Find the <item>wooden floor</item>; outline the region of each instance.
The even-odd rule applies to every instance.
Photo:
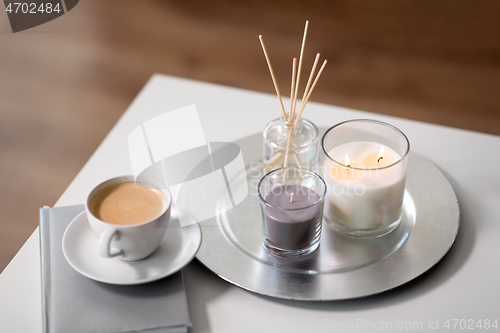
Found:
[[[5,12],[0,13],[0,196],[0,272],[5,267],[38,225],[38,208],[44,205],[53,205],[152,74],[161,73],[272,93],[273,87],[257,37],[263,33],[281,88],[289,86],[291,59],[298,55],[305,19],[310,21],[305,60],[309,67],[317,51],[330,61],[311,99],[316,101],[500,135],[500,1],[397,0],[389,1],[348,0],[336,1],[222,1],[84,0],[67,14],[47,24],[16,34],[12,34]]]

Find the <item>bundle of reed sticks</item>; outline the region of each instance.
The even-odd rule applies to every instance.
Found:
[[[263,39],[262,35],[258,35],[267,63],[276,92],[276,93],[280,103],[284,118],[292,128],[297,124],[314,89],[327,63],[326,58],[315,77],[314,77],[321,53],[317,53],[301,100],[300,106],[297,111],[297,99],[301,75],[303,56],[307,34],[307,31],[309,22],[306,20],[299,59],[297,63],[297,58],[293,57],[292,70],[292,76],[290,94],[290,107],[288,115],[285,109],[276,79]],[[287,147],[283,166],[286,167],[288,163],[288,154],[292,133],[290,130],[289,132]]]

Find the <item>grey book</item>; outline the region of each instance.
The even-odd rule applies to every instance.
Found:
[[[85,209],[83,205],[50,208],[46,207],[40,209],[40,241],[41,265],[43,333],[87,332],[106,333],[135,332],[160,333],[174,333],[189,332],[191,325],[182,271],[157,281],[139,285],[113,285],[94,281],[78,273],[67,262],[62,251],[62,238],[69,223]]]

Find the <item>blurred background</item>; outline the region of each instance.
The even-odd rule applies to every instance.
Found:
[[[66,15],[35,28],[13,34],[3,7],[0,16],[0,260],[0,272],[4,269],[38,225],[38,208],[54,204],[154,72],[270,93],[275,93],[258,38],[263,33],[280,87],[289,87],[292,57],[298,57],[305,20],[310,20],[304,61],[308,68],[319,51],[329,62],[310,100],[492,134],[500,135],[500,0],[358,0],[288,1],[250,0],[236,1],[84,0]]]

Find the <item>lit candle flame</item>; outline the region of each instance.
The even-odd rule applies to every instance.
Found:
[[[377,162],[381,162],[379,161],[384,158],[384,146],[382,146],[379,152],[378,158]]]
[[[350,162],[349,158],[347,154],[345,154],[345,166],[350,167]]]

